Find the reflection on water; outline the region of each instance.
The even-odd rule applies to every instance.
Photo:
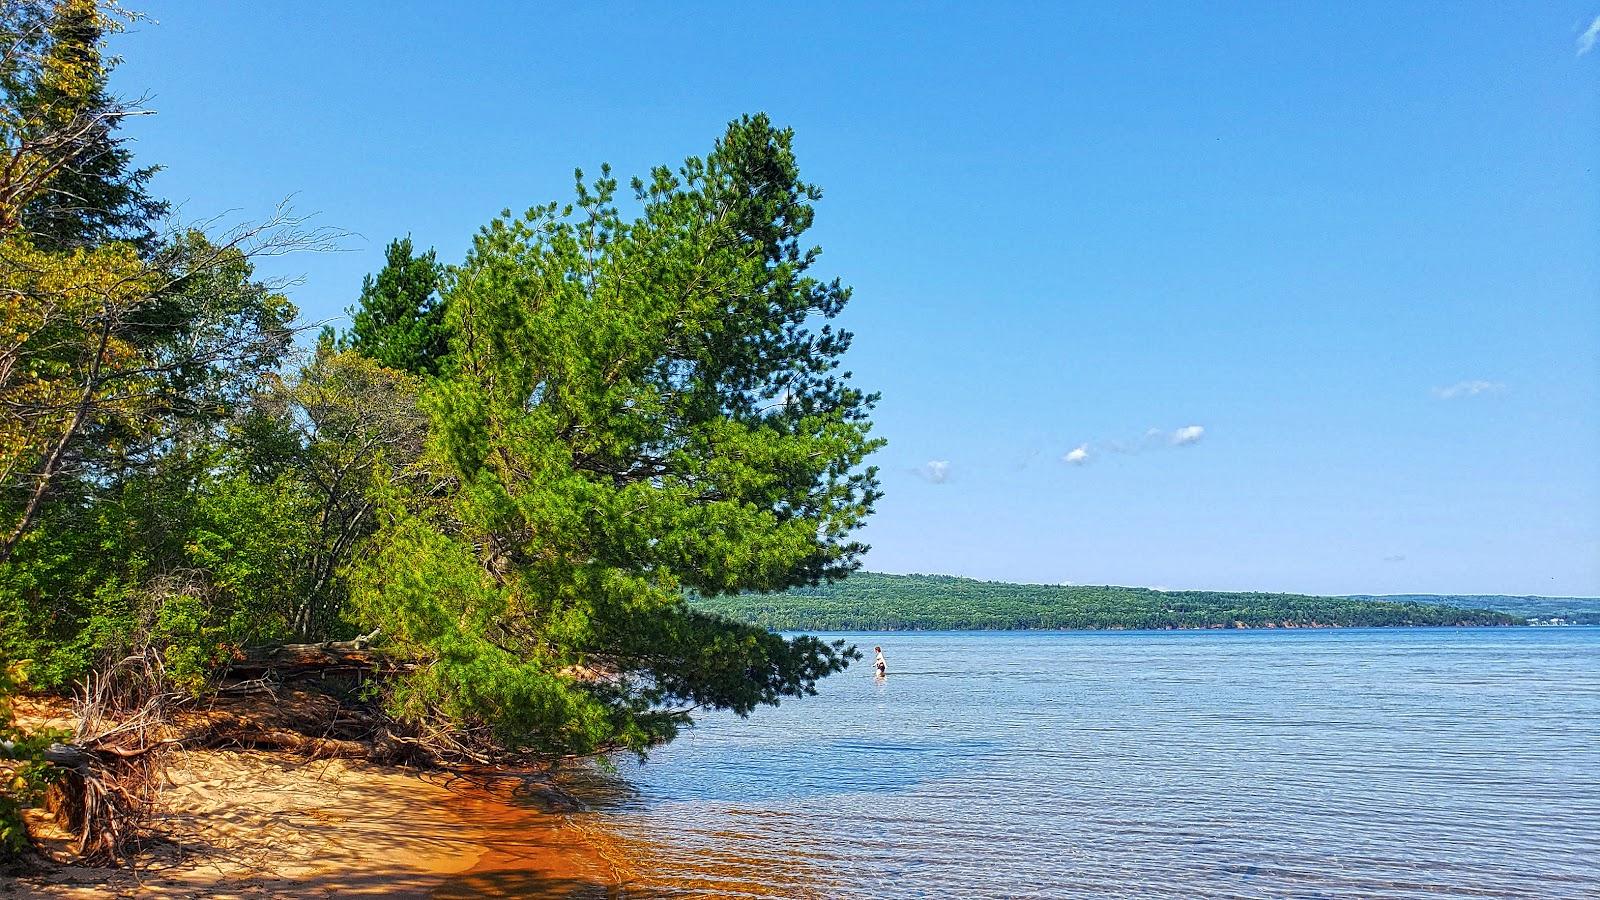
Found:
[[[818,695],[749,718],[711,717],[643,764],[622,760],[616,772],[576,775],[568,786],[591,805],[571,819],[625,874],[622,896],[1165,897],[1600,897],[1595,848],[1600,815],[1600,628],[1144,633],[908,634],[855,636],[856,643],[884,645],[892,673],[881,683],[863,668],[827,680]]]
[[[657,804],[678,801],[744,803],[822,798],[855,792],[876,793],[909,790],[921,783],[958,777],[981,766],[987,754],[1004,752],[1006,745],[998,741],[950,737],[877,741],[827,737],[813,732],[814,743],[779,743],[766,746],[728,746],[716,757],[717,777],[709,781],[697,768],[660,764],[665,755],[658,752],[646,766],[624,766],[625,779],[594,772],[570,776],[562,785],[582,797],[589,808],[608,811],[635,809],[640,801]],[[630,780],[648,785],[648,795]]]

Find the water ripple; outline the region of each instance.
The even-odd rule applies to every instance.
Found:
[[[858,643],[883,645],[893,668],[887,683],[853,671],[826,681],[820,695],[745,719],[709,718],[642,766],[624,762],[614,774],[587,773],[573,782],[594,808],[575,817],[630,859],[629,897],[1208,897],[1383,898],[1600,896],[1595,850],[1600,828],[1600,628],[1171,634],[905,634],[857,636]]]

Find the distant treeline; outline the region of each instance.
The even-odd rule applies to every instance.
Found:
[[[781,631],[877,630],[1165,629],[1198,628],[1439,626],[1524,624],[1522,617],[1488,609],[1467,609],[1426,602],[1385,602],[1276,593],[1234,593],[1203,591],[1168,591],[1111,586],[1065,586],[992,582],[937,575],[891,575],[861,572],[833,585],[801,587],[777,594],[749,594],[696,599],[700,608]]]
[[[1353,595],[1350,599],[1403,603],[1439,604],[1460,607],[1483,607],[1533,620],[1561,619],[1570,624],[1600,624],[1600,598],[1493,595]]]

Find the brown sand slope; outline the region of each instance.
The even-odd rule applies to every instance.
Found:
[[[177,846],[152,850],[139,873],[70,867],[42,876],[0,885],[0,897],[96,898],[105,897],[237,898],[320,897],[619,897],[620,876],[560,817],[508,804],[476,784],[341,760],[314,761],[280,754],[205,750],[175,756],[155,826]]]

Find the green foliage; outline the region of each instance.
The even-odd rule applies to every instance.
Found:
[[[21,690],[26,680],[27,661],[12,661],[0,655],[0,862],[12,857],[29,847],[29,837],[22,815],[22,811],[38,804],[56,773],[44,760],[43,754],[53,741],[62,739],[62,735],[48,731],[31,732],[18,726],[15,720],[11,698]]]
[[[386,249],[386,265],[376,276],[365,277],[357,305],[347,310],[352,315],[352,328],[345,338],[345,346],[390,368],[416,375],[431,375],[440,373],[449,349],[449,334],[444,305],[437,294],[444,272],[432,249],[417,255],[408,237],[391,242]]]
[[[209,426],[230,419],[252,396],[260,382],[283,365],[293,341],[298,310],[282,293],[256,278],[252,259],[234,243],[216,243],[199,231],[182,232],[163,245],[151,266],[161,275],[160,290],[143,302],[130,322],[129,336],[149,359],[160,380],[157,384],[158,411],[175,419]],[[173,421],[168,430],[175,430],[185,422]]]
[[[0,572],[0,651],[36,661],[35,682],[50,689],[76,682],[96,664],[150,645],[161,650],[187,687],[198,689],[231,646],[279,640],[291,633],[294,613],[301,601],[303,581],[296,577],[296,562],[305,556],[315,497],[290,478],[260,483],[229,467],[214,454],[175,454],[99,493],[88,509],[52,506],[40,528],[31,533]]]
[[[165,598],[156,608],[155,620],[146,643],[160,648],[168,676],[174,685],[193,694],[199,694],[205,689],[222,659],[227,644],[225,628],[216,623],[212,605],[202,598],[187,594],[176,594]]]
[[[52,688],[77,680],[97,662],[142,646],[157,646],[186,687],[198,690],[232,647],[299,638],[313,640],[351,636],[342,571],[354,548],[374,528],[373,483],[405,483],[404,463],[420,455],[425,419],[416,407],[415,381],[354,354],[327,350],[289,381],[277,381],[250,400],[247,411],[229,421],[226,435],[209,430],[167,432],[181,439],[110,479],[78,491],[76,502],[52,504],[0,572],[0,648],[38,660],[38,683]]]
[[[452,370],[429,389],[433,447],[455,488],[445,504],[396,494],[354,589],[361,611],[407,651],[433,660],[396,695],[402,709],[467,724],[488,723],[506,743],[549,751],[584,752],[616,744],[637,749],[670,736],[693,707],[751,709],[812,690],[816,679],[843,667],[853,653],[808,639],[789,641],[688,608],[682,589],[711,593],[779,589],[841,576],[854,568],[864,546],[850,539],[878,496],[867,416],[873,402],[837,370],[851,337],[827,324],[847,303],[847,289],[808,275],[820,251],[801,247],[819,191],[799,180],[790,134],[758,116],[733,122],[710,155],[632,183],[639,215],[627,220],[614,204],[617,183],[606,169],[591,186],[578,179],[576,204],[537,206],[521,218],[496,220],[480,233],[464,266],[452,273],[445,304],[456,339]]]
[[[336,351],[332,343],[322,342],[311,361],[291,380],[279,380],[257,397],[249,413],[235,421],[231,441],[241,465],[259,482],[275,481],[297,485],[307,497],[294,559],[286,563],[285,573],[295,573],[300,598],[292,617],[294,634],[309,640],[345,635],[343,569],[355,548],[373,532],[375,499],[384,486],[430,485],[429,475],[421,460],[428,420],[418,406],[419,380],[355,353]]]
[[[148,638],[166,595],[207,596],[214,629],[193,629],[163,639],[213,642],[185,658],[218,658],[220,634],[239,640],[280,635],[298,581],[284,571],[304,542],[298,538],[315,507],[310,492],[296,483],[257,484],[246,479],[221,444],[219,427],[246,405],[263,376],[277,367],[288,345],[294,306],[255,280],[243,252],[188,232],[162,247],[154,261],[138,260],[124,244],[51,255],[20,244],[7,263],[26,257],[36,265],[5,270],[18,290],[6,296],[17,312],[0,331],[25,373],[0,382],[0,511],[5,553],[0,559],[0,646],[15,657],[35,659],[37,683],[54,688],[78,679],[95,663]]]
[[[0,562],[10,556],[23,536],[35,527],[45,501],[92,494],[149,465],[162,454],[197,439],[236,411],[263,376],[278,365],[289,346],[295,308],[281,295],[254,280],[250,262],[237,247],[215,244],[193,231],[177,237],[150,263],[122,244],[65,253],[45,253],[22,241],[0,242],[0,354],[18,363],[0,368]]]
[[[47,688],[71,684],[98,663],[143,646],[156,646],[185,687],[198,691],[233,647],[298,637],[313,640],[350,636],[341,568],[375,524],[369,492],[372,481],[402,478],[397,466],[420,455],[425,418],[417,408],[415,380],[354,354],[326,350],[290,380],[273,379],[255,394],[245,394],[240,379],[256,379],[269,358],[236,354],[228,364],[173,370],[161,408],[168,413],[155,445],[116,438],[115,420],[95,424],[107,443],[81,455],[75,478],[62,480],[38,521],[0,571],[0,649],[37,661],[36,681]],[[272,298],[251,289],[230,292],[236,277],[185,286],[206,298],[179,302],[190,313],[176,329],[193,335],[223,309],[273,317],[281,314],[254,301]],[[224,433],[212,423],[231,409]],[[227,328],[204,340],[222,340]]]
[[[696,608],[783,631],[888,630],[1144,629],[1331,626],[1352,627],[1439,625],[1519,625],[1517,616],[1483,609],[1461,609],[1433,604],[1370,602],[1346,598],[1251,592],[1168,591],[1108,586],[1062,586],[989,582],[946,576],[858,573],[837,584],[799,587],[783,594],[697,597]]]

